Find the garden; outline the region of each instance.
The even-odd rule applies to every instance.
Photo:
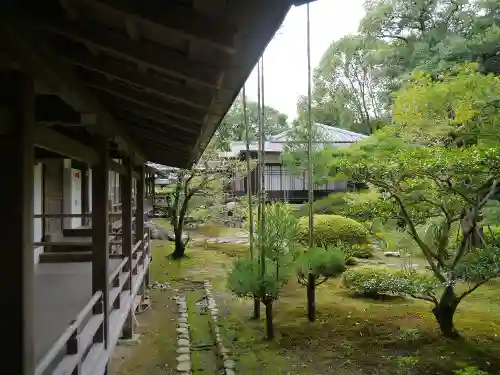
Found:
[[[406,374],[483,375],[500,373],[500,208],[497,185],[500,180],[500,157],[496,113],[484,107],[493,93],[500,97],[500,78],[478,72],[476,65],[465,65],[449,71],[439,82],[421,73],[397,93],[393,107],[394,122],[349,148],[320,150],[327,175],[363,184],[363,189],[336,193],[303,207],[257,199],[233,199],[230,216],[222,193],[227,169],[237,166],[202,159],[206,167],[180,173],[172,189],[167,218],[157,222],[159,228],[172,231],[173,241],[157,240],[154,250],[153,303],[143,344],[120,365],[120,374],[188,373],[201,374]],[[447,120],[449,109],[431,105],[437,96],[453,104],[453,112],[460,122]],[[197,228],[186,229],[186,217],[204,216]],[[442,125],[423,134],[425,116]],[[243,228],[229,228],[228,219],[243,222]],[[206,196],[205,204],[189,205],[189,200]],[[463,88],[476,88],[464,95]]]
[[[350,188],[298,205],[267,199],[261,183],[257,196],[233,197],[225,189],[237,175],[251,176],[256,164],[249,156],[249,136],[260,141],[289,127],[276,110],[266,117],[263,103],[237,102],[195,169],[179,171],[173,183],[162,193],[169,196],[163,217],[154,220],[159,234],[153,248],[152,309],[138,317],[142,344],[133,348],[121,348],[110,372],[122,375],[188,374],[351,375],[399,374],[456,375],[500,375],[500,76],[498,66],[499,10],[497,1],[420,1],[380,0],[367,3],[367,11],[358,35],[346,37],[332,44],[314,75],[314,89],[307,102],[298,100],[299,118],[288,128],[299,130],[281,159],[289,172],[308,177],[318,186],[335,180],[348,181]],[[334,126],[348,123],[351,130],[362,131],[368,136],[347,147],[323,146],[304,150],[314,131],[311,119]],[[228,133],[247,144],[246,163],[218,156],[229,145]],[[264,169],[263,147],[259,148],[259,171]]]

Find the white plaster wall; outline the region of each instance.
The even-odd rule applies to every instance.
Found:
[[[72,179],[71,177],[72,197],[72,201],[71,214],[82,214],[82,204],[81,200],[82,194],[81,190],[82,186],[82,175],[81,177],[82,172],[81,170],[73,169],[72,167],[71,171]],[[71,227],[74,228],[78,227],[82,225],[82,218],[81,217],[77,218],[72,218],[71,223]]]
[[[89,168],[88,173],[88,194],[89,200],[88,198],[89,211],[92,212],[92,169]]]
[[[78,214],[82,212],[81,201],[81,171],[71,167],[71,160],[66,158],[64,162],[63,179],[63,213],[68,214]],[[65,217],[63,221],[63,228],[68,229],[74,228],[81,226],[82,222],[81,218],[77,218]]]
[[[42,214],[42,201],[43,197],[42,195],[43,191],[42,186],[43,182],[42,173],[42,163],[38,163],[34,168],[34,215],[38,215]],[[42,240],[43,232],[42,234],[43,227],[41,218],[34,218],[33,235],[33,242],[39,242]],[[39,255],[43,252],[43,247],[38,247],[34,249],[34,262],[38,263],[39,259]]]

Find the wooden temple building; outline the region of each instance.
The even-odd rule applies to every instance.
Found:
[[[0,3],[0,165],[2,192],[0,196],[0,222],[2,229],[2,325],[3,329],[2,374],[16,375],[75,374],[96,375],[105,374],[110,356],[119,338],[132,338],[134,308],[149,282],[149,266],[152,260],[149,234],[144,222],[144,214],[151,203],[154,171],[144,166],[147,161],[186,169],[196,162],[260,56],[292,5],[306,1],[278,0],[146,0],[69,0],[19,1],[7,0]]]

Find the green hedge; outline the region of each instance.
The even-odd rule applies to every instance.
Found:
[[[354,293],[360,296],[374,298],[385,295],[394,296],[423,295],[434,294],[437,289],[440,285],[438,281],[431,272],[425,271],[406,270],[380,266],[372,266],[367,265],[352,268],[343,273],[342,285]]]
[[[370,242],[370,236],[368,230],[356,221],[348,218],[336,215],[314,215],[314,240],[316,246],[325,247],[333,247],[340,242],[352,245],[359,244],[366,244]],[[298,228],[298,236],[299,242],[306,244],[308,241],[308,227],[309,217],[303,217],[299,219]]]

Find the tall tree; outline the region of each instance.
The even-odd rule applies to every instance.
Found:
[[[242,170],[242,166],[239,162],[219,157],[217,152],[211,144],[204,153],[196,166],[189,170],[180,169],[176,171],[176,175],[175,182],[169,187],[167,205],[167,214],[174,231],[175,241],[175,247],[172,257],[178,259],[185,256],[185,250],[190,237],[184,238],[184,226],[189,213],[201,205],[211,207],[208,211],[212,213],[217,209],[213,206],[222,204],[224,199],[223,195],[225,186],[229,183],[232,177],[236,171]],[[202,201],[196,201],[195,197],[201,197]]]
[[[349,35],[332,43],[323,56],[318,67],[314,73],[314,85],[313,98],[314,116],[316,121],[327,124],[355,130],[370,135],[378,127],[379,121],[387,112],[387,105],[380,89],[382,82],[385,78],[382,73],[381,65],[383,61],[381,55],[385,48],[385,43],[380,40],[360,35]],[[302,101],[298,106],[303,106]]]
[[[415,69],[431,72],[439,72],[459,62],[479,61],[487,72],[500,71],[498,55],[498,44],[500,33],[498,29],[500,22],[500,6],[496,0],[369,0],[366,5],[367,13],[360,26],[360,30],[364,35],[385,40],[390,43],[390,52],[387,56],[386,65],[386,74],[396,79],[400,77],[400,83]]]
[[[241,93],[236,99],[221,123],[216,133],[215,138],[216,147],[229,152],[230,141],[245,141],[245,129]],[[288,118],[286,114],[280,112],[274,108],[266,106],[265,111],[266,116],[264,124],[265,128],[265,133],[267,137],[275,135],[285,130],[289,129]],[[257,140],[259,120],[259,111],[257,102],[247,101],[247,113],[249,129],[249,139],[253,141]]]
[[[500,109],[497,105],[500,97],[500,78],[493,75],[482,75],[473,69],[474,64],[448,70],[438,81],[429,74],[420,73],[414,74],[414,81],[407,84],[396,96],[394,107],[395,124],[331,159],[332,172],[348,176],[351,180],[370,183],[380,189],[399,209],[399,214],[406,223],[409,235],[420,249],[438,283],[431,285],[407,285],[407,293],[413,297],[426,300],[434,304],[433,311],[443,336],[454,338],[459,336],[452,320],[458,306],[463,299],[492,278],[500,276],[500,249],[494,248],[479,249],[474,240],[487,203],[497,193],[500,182],[500,154],[498,136],[498,121]],[[451,133],[457,140],[473,136],[474,141],[466,147],[456,147],[455,143],[448,141]],[[431,241],[427,240],[417,228],[421,225],[433,225]],[[455,229],[459,231],[459,240],[454,243],[450,240]],[[464,291],[459,286],[459,282],[467,282],[470,286]]]

